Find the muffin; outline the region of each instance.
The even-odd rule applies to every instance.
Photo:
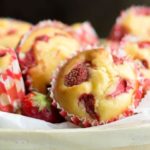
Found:
[[[49,86],[49,82],[51,81],[53,72],[61,61],[65,60],[81,48],[81,46],[77,39],[72,36],[72,30],[66,25],[60,22],[54,21],[43,21],[32,28],[23,38],[20,43],[20,44],[17,49],[19,59],[22,70],[25,80],[28,91],[30,91],[34,90],[43,93],[47,93],[47,86]]]
[[[124,116],[125,117],[132,114],[135,108],[141,100],[140,90],[135,67],[133,62],[129,60],[122,59],[122,61],[118,61],[117,57],[113,58],[111,54],[107,51],[103,49],[96,49],[82,52],[75,56],[71,59],[66,62],[63,66],[59,68],[52,82],[52,91],[51,95],[54,100],[57,104],[57,107],[61,109],[61,114],[69,120],[76,124],[84,127],[107,123],[118,119]]]
[[[6,47],[10,48],[14,48],[15,49],[19,42],[21,37],[31,28],[31,24],[23,21],[7,18],[0,18],[0,45]]]
[[[0,47],[0,111],[10,112],[15,113],[20,110],[20,105],[21,101],[24,96],[24,91],[25,93],[23,81],[17,58],[15,53],[14,50],[13,50],[9,48],[4,48]]]
[[[143,84],[144,87],[146,91],[145,92],[150,89],[150,58],[149,60],[150,56],[150,40],[145,40],[131,36],[127,36],[123,38],[120,45],[120,51],[125,51],[126,55],[134,60],[138,63],[138,68],[140,68],[141,76]]]
[[[99,44],[99,40],[95,30],[94,29],[90,23],[91,22],[85,22],[81,23],[76,23],[72,25],[72,29],[74,30],[74,36],[78,39],[82,46],[83,45],[84,47],[91,46],[95,46]]]
[[[139,6],[133,6],[122,12],[121,11],[121,16],[118,18],[117,19],[116,23],[113,28],[112,30],[109,38],[112,40],[120,41],[124,35],[130,34],[132,35],[146,39],[150,39],[150,20],[150,9],[149,7]]]

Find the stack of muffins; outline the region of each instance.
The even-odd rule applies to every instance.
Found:
[[[128,116],[134,115],[134,111],[141,101],[144,96],[150,88],[150,63],[149,59],[150,55],[150,7],[144,7],[136,6],[123,11],[117,20],[109,36],[102,42],[97,35],[90,22],[76,23],[70,26],[58,21],[42,21],[36,25],[12,19],[0,19],[0,68],[1,72],[0,81],[0,110],[8,112],[17,113],[30,117],[44,120],[52,123],[56,123],[64,121],[70,121],[78,126],[85,127],[100,125],[115,121]]]

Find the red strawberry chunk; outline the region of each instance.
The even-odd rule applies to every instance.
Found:
[[[78,65],[74,68],[66,75],[64,81],[65,79],[64,83],[65,85],[70,87],[72,86],[81,84],[83,82],[87,81],[89,77],[89,73],[88,68],[86,65],[87,64],[82,63],[84,64],[80,64]]]
[[[122,57],[118,57],[114,55],[113,56],[113,60],[116,65],[123,64],[124,60],[124,58]]]
[[[41,41],[48,42],[49,40],[49,36],[45,35],[41,35],[41,36],[36,37],[35,41],[38,42],[36,41]]]
[[[149,66],[147,60],[141,60],[142,63],[145,68],[148,69]]]
[[[107,96],[111,97],[109,96],[114,97],[115,97],[123,93],[125,93],[132,88],[130,87],[132,86],[129,86],[127,81],[123,79],[121,79],[118,84],[115,90],[116,91],[114,91],[110,94]]]
[[[7,53],[8,52],[4,50],[0,50],[0,57],[2,57],[6,55]]]
[[[34,65],[35,64],[35,60],[32,48],[31,51],[30,49],[27,53],[26,51],[26,55],[25,58],[23,60],[19,60],[21,61],[22,68],[26,68],[27,69]]]
[[[138,42],[138,47],[142,49],[145,48],[150,48],[150,41],[140,41],[142,42]]]
[[[8,35],[12,35],[18,32],[17,31],[16,29],[12,29],[8,31],[7,34]]]
[[[96,114],[94,106],[95,106],[95,99],[93,95],[91,94],[85,94],[87,93],[83,94],[79,97],[79,102],[82,102],[85,107],[87,113],[94,119],[95,119],[99,120],[99,116]]]

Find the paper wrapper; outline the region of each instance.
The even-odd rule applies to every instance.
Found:
[[[99,44],[99,39],[96,33],[96,32],[90,23],[91,22],[84,22],[82,23],[76,23],[72,25],[72,29],[74,30],[74,34],[76,38],[80,41],[81,45],[83,45],[83,47],[91,46],[95,46]]]
[[[0,49],[0,53],[4,53],[8,56],[5,57],[1,56],[0,61],[3,61],[0,63],[6,63],[5,61],[7,58],[9,62],[7,65],[5,69],[1,69],[0,72],[0,109],[1,111],[10,112],[15,112],[19,110],[20,105],[20,101],[24,95],[25,90],[24,87],[23,81],[20,69],[16,55],[14,50],[10,49]],[[2,59],[4,60],[1,60]]]

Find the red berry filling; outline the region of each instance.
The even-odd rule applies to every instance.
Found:
[[[141,61],[143,65],[146,69],[148,69],[149,66],[147,60],[143,60]]]
[[[123,64],[124,60],[124,58],[122,57],[118,57],[114,55],[111,57],[113,57],[113,61],[116,65]]]
[[[99,117],[96,113],[94,109],[96,109],[94,107],[95,103],[95,99],[93,95],[91,94],[85,94],[87,93],[83,94],[79,97],[79,102],[82,102],[85,107],[87,113],[94,119],[100,120],[99,119]]]
[[[36,41],[41,41],[48,42],[49,40],[49,36],[45,35],[41,35],[41,36],[36,37],[35,41],[38,42]]]
[[[87,81],[89,77],[89,73],[87,63],[83,63],[78,65],[70,71],[65,77],[64,82],[65,85],[70,87],[72,86],[81,84],[83,82]]]
[[[32,48],[31,51],[30,49],[27,53],[26,51],[26,55],[24,59],[22,60],[21,61],[22,68],[26,68],[27,69],[34,65],[35,64],[35,60]]]
[[[37,41],[43,41],[48,42],[49,38],[50,37],[46,35],[42,35],[37,37],[36,37],[34,42],[31,48],[27,53],[26,51],[26,55],[24,59],[22,60],[21,61],[22,67],[27,69],[31,67],[35,64],[34,51],[33,53],[34,47]]]
[[[150,41],[141,41],[143,42],[138,42],[138,47],[142,49],[143,48],[150,48]]]
[[[107,96],[111,97],[115,97],[123,93],[125,93],[132,88],[126,80],[122,79],[121,79],[118,84],[115,90],[116,91],[114,91],[110,94]]]
[[[16,29],[12,29],[8,31],[7,34],[8,35],[12,35],[16,33],[18,31]]]
[[[7,52],[3,50],[0,50],[0,57],[4,57],[5,56]]]

